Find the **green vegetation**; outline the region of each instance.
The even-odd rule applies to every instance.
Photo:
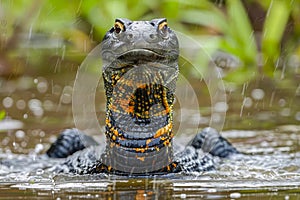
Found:
[[[0,1],[0,45],[0,52],[1,74],[5,75],[29,73],[35,71],[53,72],[57,62],[72,63],[72,66],[80,64],[89,51],[100,42],[105,33],[112,25],[115,18],[123,17],[135,20],[151,19],[161,17],[167,17],[172,28],[192,36],[213,35],[213,50],[220,50],[234,55],[241,60],[239,67],[226,75],[225,80],[239,84],[262,75],[272,77],[277,76],[290,55],[300,59],[299,42],[300,29],[299,18],[300,2],[291,0],[284,1],[278,0],[261,1],[257,0],[242,1],[238,0],[222,1],[194,0],[190,1],[176,0],[153,0],[149,1],[127,0],[122,1],[114,0],[63,1],[57,0],[29,0],[11,1]],[[251,19],[250,13],[263,12],[262,18]],[[45,61],[54,67],[44,66]],[[26,61],[26,71],[23,65]],[[258,29],[254,26],[263,27]]]
[[[6,112],[4,110],[0,110],[0,121],[4,119],[6,115]]]

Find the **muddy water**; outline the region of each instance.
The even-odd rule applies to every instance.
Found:
[[[244,199],[297,199],[300,191],[300,116],[299,95],[296,91],[298,85],[294,84],[284,89],[268,90],[270,83],[255,83],[228,90],[226,104],[210,105],[210,98],[203,82],[196,80],[190,80],[198,99],[200,109],[194,109],[176,102],[175,119],[177,133],[175,138],[183,146],[192,138],[198,127],[208,126],[211,122],[211,115],[215,115],[215,119],[221,118],[217,113],[212,113],[211,107],[220,111],[227,111],[226,119],[223,128],[222,135],[230,140],[245,155],[222,161],[217,170],[188,176],[179,174],[163,177],[137,178],[110,176],[104,174],[88,176],[55,175],[46,170],[60,160],[49,160],[41,156],[54,140],[61,129],[75,126],[73,121],[72,108],[72,92],[75,76],[74,72],[49,76],[25,76],[15,79],[1,79],[0,96],[0,111],[5,111],[6,117],[0,123],[0,160],[10,163],[11,168],[0,164],[0,199],[77,199],[81,198],[92,199]],[[103,136],[98,132],[103,130],[104,102],[103,90],[100,84],[96,98],[95,108],[99,119],[100,126],[86,131],[100,141]],[[185,88],[179,83],[179,88]]]

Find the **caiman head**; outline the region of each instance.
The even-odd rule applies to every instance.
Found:
[[[144,174],[172,168],[173,153],[172,151],[173,125],[173,107],[174,95],[178,73],[178,59],[179,51],[178,40],[174,32],[168,27],[166,19],[156,19],[149,21],[131,21],[127,19],[116,19],[114,27],[106,33],[101,45],[101,53],[104,65],[103,68],[103,76],[106,95],[106,132],[107,144],[105,153],[102,156],[101,161],[107,166],[109,170],[135,174]]]

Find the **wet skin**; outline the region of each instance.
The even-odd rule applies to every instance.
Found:
[[[179,49],[178,40],[175,33],[168,27],[166,19],[156,19],[149,21],[131,21],[127,19],[116,19],[114,26],[106,34],[101,44],[101,53],[103,61],[103,75],[106,98],[106,146],[102,148],[92,139],[77,129],[64,130],[47,152],[48,157],[68,157],[61,165],[56,167],[57,172],[62,172],[82,174],[93,173],[112,173],[126,175],[148,175],[184,172],[198,172],[214,169],[214,156],[227,157],[238,152],[227,140],[221,137],[217,131],[211,128],[206,128],[196,136],[182,152],[173,153],[173,104],[177,78],[179,71],[178,63]]]

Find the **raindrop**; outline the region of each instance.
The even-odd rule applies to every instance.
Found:
[[[37,108],[41,107],[41,101],[37,99],[31,99],[30,101],[29,99],[28,105],[31,111],[32,110],[37,109]]]
[[[12,107],[13,103],[13,99],[10,97],[5,97],[2,102],[2,103],[5,108],[8,108]]]
[[[241,193],[235,192],[237,193],[232,193],[230,194],[230,198],[237,199],[235,198],[240,198],[241,197]]]
[[[37,85],[37,90],[41,93],[45,93],[47,91],[48,87],[48,83],[46,82],[39,82]]]
[[[21,99],[16,102],[16,107],[20,110],[24,110],[26,107],[26,102],[23,100]]]
[[[296,90],[295,94],[296,96],[300,96],[300,83]]]
[[[45,132],[43,131],[42,130],[39,134],[40,137],[44,137],[45,136]]]
[[[32,78],[30,77],[25,76],[20,78],[19,78],[17,82],[17,88],[22,90],[26,90],[31,88],[32,86]]]
[[[294,55],[291,56],[288,61],[288,65],[294,67],[294,68],[298,68],[300,65],[300,61],[299,56],[294,54]]]
[[[283,108],[281,112],[280,111],[281,116],[287,117],[290,116],[291,112],[291,109],[289,108]]]
[[[72,92],[73,88],[70,86],[65,86],[63,90],[63,93],[61,97],[61,102],[65,104],[67,104],[71,103],[72,99]]]
[[[217,102],[214,107],[214,110],[217,112],[226,112],[228,109],[228,104],[225,102]]]
[[[41,144],[37,144],[35,147],[35,151],[34,149],[35,153],[40,153],[44,148],[45,147]]]
[[[243,113],[244,107],[248,108],[252,106],[252,99],[249,97],[245,97],[242,104],[240,112],[240,117],[241,117]]]
[[[180,193],[180,198],[183,199],[187,198],[186,197],[186,194],[182,193],[181,195]]]
[[[43,115],[44,113],[44,111],[42,107],[41,101],[37,99],[32,99],[30,100],[29,100],[28,104],[29,108],[33,113],[34,115],[39,117]]]
[[[210,189],[208,189],[207,192],[210,193],[214,193],[218,191],[214,188]]]
[[[15,132],[15,136],[20,139],[24,138],[25,134],[26,133],[22,130],[19,130]]]
[[[25,148],[27,146],[27,142],[26,141],[22,141],[21,143],[21,147]]]
[[[61,91],[62,91],[62,87],[58,85],[54,85],[52,88],[52,94],[56,95],[60,95]]]
[[[23,117],[23,119],[27,119],[28,118],[28,114],[24,114]]]
[[[54,143],[56,140],[56,136],[52,135],[49,137],[49,142],[52,143]]]
[[[244,97],[243,105],[248,108],[250,108],[252,106],[253,102],[251,98],[250,97],[246,97],[245,99]]]
[[[37,169],[36,172],[37,175],[42,175],[44,172],[44,170],[42,169]]]
[[[261,89],[254,89],[253,91],[252,89],[251,96],[256,100],[260,100],[264,98],[265,92]]]
[[[297,112],[295,115],[295,119],[298,121],[300,121],[300,112]]]
[[[287,200],[289,200],[290,199],[288,195],[286,195],[284,199]]]
[[[54,103],[50,100],[46,100],[43,102],[43,106],[46,111],[52,111],[54,108]]]
[[[2,144],[3,146],[7,146],[9,144],[10,140],[10,139],[11,138],[7,137],[2,140]]]
[[[213,113],[211,117],[213,122],[216,122],[217,123],[221,121],[222,117],[219,113]]]
[[[280,107],[284,107],[286,104],[286,100],[284,99],[280,99],[278,102],[278,103]]]

